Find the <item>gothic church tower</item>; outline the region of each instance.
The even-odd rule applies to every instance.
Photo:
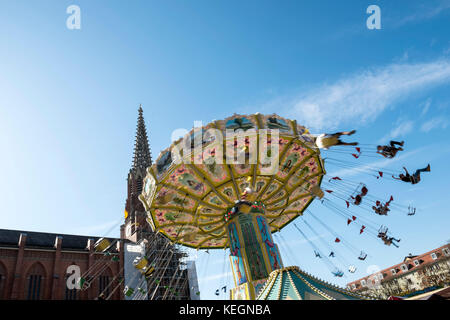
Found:
[[[143,180],[146,175],[146,170],[152,163],[151,153],[148,140],[144,119],[142,106],[140,106],[138,110],[138,117],[132,167],[129,172],[127,180],[127,197],[125,207],[125,223],[121,227],[121,237],[136,242],[142,240],[144,237],[145,233],[150,231],[150,227],[146,221],[146,213],[144,208],[138,197],[142,191],[143,185]]]

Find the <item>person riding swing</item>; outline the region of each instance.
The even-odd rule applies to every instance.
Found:
[[[396,239],[393,237],[388,237],[386,236],[382,238],[383,241],[385,245],[386,245],[390,246],[391,244],[398,248],[399,246],[395,243],[392,241],[400,242],[400,239]]]
[[[391,201],[393,201],[393,196],[391,196],[389,201],[382,205],[380,201],[377,200],[376,202],[376,206],[372,206],[372,209],[379,215],[388,215],[386,214],[390,211],[389,206]]]
[[[382,206],[380,205],[378,206],[372,206],[372,208],[376,214],[381,215],[387,215],[387,212],[391,210],[386,206]]]
[[[327,150],[328,148],[332,146],[344,145],[355,146],[359,144],[356,142],[349,143],[341,141],[340,138],[343,135],[350,135],[354,134],[357,130],[353,130],[351,131],[343,132],[339,132],[332,134],[322,134],[316,137],[315,143],[318,148]]]
[[[411,176],[405,167],[402,168],[405,170],[406,174],[399,174],[399,176],[398,177],[392,176],[394,179],[399,180],[413,184],[416,184],[421,181],[420,173],[423,172],[429,172],[431,171],[430,164],[427,164],[429,165],[425,168],[416,170],[416,172],[412,175]]]
[[[354,200],[354,205],[360,205],[362,201],[364,196],[366,196],[368,192],[368,188],[364,185],[363,185],[359,194],[358,193],[355,197],[351,196],[349,197]]]
[[[392,241],[400,242],[402,240],[400,239],[396,239],[393,237],[388,237],[387,234],[388,229],[386,226],[385,228],[381,227],[379,231],[378,236],[384,243],[384,244],[389,246],[392,244],[396,247],[398,248],[399,246]]]
[[[402,146],[404,145],[404,141],[399,142],[390,140],[390,146],[384,145],[383,146],[379,145],[377,147],[377,153],[385,157],[390,159],[395,157],[398,151],[403,151],[403,149],[402,147],[398,147],[397,149],[396,145]]]

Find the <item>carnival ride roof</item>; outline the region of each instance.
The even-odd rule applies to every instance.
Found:
[[[224,215],[241,197],[244,190],[250,186],[256,193],[256,201],[260,201],[265,205],[267,218],[272,232],[278,231],[303,212],[314,198],[325,172],[319,150],[315,147],[314,140],[306,128],[297,124],[295,120],[285,119],[275,114],[269,115],[256,114],[252,115],[235,115],[226,119],[212,122],[201,128],[194,128],[184,137],[175,142],[168,148],[162,151],[154,164],[147,168],[143,191],[139,198],[144,205],[148,215],[147,220],[154,231],[160,232],[174,242],[193,248],[225,248],[229,246]],[[236,150],[237,158],[230,157],[230,150]],[[278,150],[273,142],[278,140]],[[267,159],[274,159],[275,166]]]
[[[373,298],[357,294],[341,288],[321,280],[301,270],[295,266],[285,268],[276,270],[271,273],[264,287],[259,293],[256,299],[259,300],[373,300]]]

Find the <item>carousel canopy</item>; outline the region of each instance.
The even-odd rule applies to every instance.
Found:
[[[154,231],[160,232],[174,242],[193,248],[225,248],[229,246],[224,216],[241,196],[246,188],[251,188],[256,194],[256,201],[260,201],[265,207],[265,214],[272,232],[278,231],[303,212],[315,197],[320,196],[320,183],[325,172],[319,150],[315,147],[314,140],[306,128],[297,124],[295,120],[290,120],[274,115],[234,115],[224,120],[214,121],[202,127],[193,129],[184,137],[175,142],[168,148],[162,151],[153,165],[147,168],[143,191],[139,198],[144,205],[148,214],[147,220]]]

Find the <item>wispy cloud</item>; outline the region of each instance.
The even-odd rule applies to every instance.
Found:
[[[408,120],[400,120],[395,128],[389,133],[381,139],[380,143],[381,142],[389,140],[400,137],[405,136],[413,130],[414,126],[414,121]]]
[[[432,130],[437,128],[444,129],[448,127],[449,122],[447,119],[438,117],[429,120],[422,124],[421,129],[419,129],[423,132],[428,132]]]
[[[403,6],[400,14],[396,13],[391,13],[391,11],[383,6],[381,6],[381,29],[386,30],[401,28],[411,24],[416,24],[425,22],[438,17],[442,14],[448,13],[450,8],[450,0],[429,0],[425,3],[411,8]],[[337,29],[332,33],[328,35],[331,40],[336,41],[345,37],[354,37],[373,32],[367,28],[365,23],[361,23],[361,21],[351,23],[347,24]],[[432,38],[430,45],[432,46],[436,43],[436,39]],[[408,53],[405,53],[404,58],[408,59]]]
[[[291,101],[284,110],[287,115],[296,118],[313,129],[334,129],[343,124],[361,125],[374,121],[387,107],[394,107],[396,103],[414,93],[450,82],[450,59],[439,59],[428,63],[404,63],[400,64],[396,63],[381,67],[363,71],[340,79],[332,84],[326,84],[318,86],[298,96]]]
[[[414,10],[416,11],[402,18],[396,20],[393,24],[394,27],[399,27],[403,26],[407,24],[420,22],[432,19],[444,12],[450,9],[450,0],[442,0],[437,2],[432,3],[428,3],[428,1],[426,5],[422,5]]]
[[[430,98],[428,98],[423,105],[421,116],[422,114],[422,116],[426,114],[428,111],[431,105],[432,99]]]

